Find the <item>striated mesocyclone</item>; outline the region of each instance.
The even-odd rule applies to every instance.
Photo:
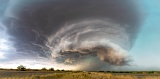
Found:
[[[95,57],[98,57],[100,60],[113,65],[126,65],[130,60],[127,53],[133,46],[139,29],[140,17],[140,12],[138,8],[137,0],[133,1],[129,0],[38,0],[35,1],[31,0],[16,0],[14,1],[10,1],[9,7],[7,8],[4,21],[3,22],[6,27],[9,34],[14,38],[12,38],[15,47],[21,56],[33,58],[41,57],[54,59],[56,62],[60,63],[73,65],[78,64],[85,61],[83,60]]]
[[[96,20],[90,19],[92,20],[84,20],[72,23],[73,24],[66,25],[60,29],[57,33],[52,35],[48,38],[48,42],[46,44],[50,49],[53,52],[51,53],[53,58],[57,59],[58,62],[62,62],[66,64],[76,64],[80,62],[82,60],[89,57],[87,56],[98,56],[100,59],[101,60],[109,63],[115,65],[126,65],[129,60],[127,56],[127,50],[130,49],[130,43],[129,39],[130,35],[126,33],[125,29],[119,24],[116,23],[110,20]]]

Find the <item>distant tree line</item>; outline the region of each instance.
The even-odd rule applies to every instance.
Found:
[[[64,69],[60,70],[59,69],[55,70],[54,68],[50,68],[48,69],[44,67],[41,69],[29,69],[31,68],[27,69],[25,66],[21,65],[17,67],[17,70],[20,71],[66,71]]]
[[[63,70],[65,69],[59,70],[60,69],[55,70],[54,68],[50,68],[48,69],[44,67],[40,69],[34,69],[26,68],[25,66],[21,65],[16,68],[18,69],[8,69],[0,68],[0,70],[11,70],[16,71],[14,70],[19,71],[59,71],[63,72],[61,71],[70,72],[75,72],[73,73],[78,72],[83,72],[81,71],[77,71],[67,70]],[[160,71],[87,71],[90,72],[100,72],[105,73],[103,72],[108,73],[132,73],[145,74],[160,74]]]

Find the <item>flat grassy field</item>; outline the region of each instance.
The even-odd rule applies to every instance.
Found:
[[[119,73],[103,72],[79,72],[81,71],[77,72],[73,72],[57,71],[0,71],[0,79],[160,79],[160,74],[158,73],[151,73],[153,74],[145,73]]]

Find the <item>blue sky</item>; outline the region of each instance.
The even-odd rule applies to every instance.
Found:
[[[159,10],[160,6],[160,1],[158,0],[142,0],[142,4],[144,9],[145,10],[143,14],[145,18],[145,19],[142,24],[142,29],[141,29],[135,44],[131,51],[129,52],[132,54],[130,54],[133,58],[136,65],[138,66],[152,70],[157,70],[157,67],[159,71],[160,69],[160,56],[159,58],[160,54],[160,8]]]

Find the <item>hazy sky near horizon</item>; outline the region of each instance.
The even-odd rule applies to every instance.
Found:
[[[57,7],[55,8],[49,8],[53,0],[47,5],[42,5],[43,1],[38,3],[36,1],[18,0],[0,0],[0,67],[7,68],[15,68],[19,65],[24,65],[28,68],[32,68],[53,67],[57,69],[79,69],[86,70],[89,68],[88,70],[127,70],[160,70],[160,57],[159,59],[160,53],[160,22],[160,0],[136,0],[139,5],[134,8],[133,6],[124,9],[124,7],[129,6],[131,3],[126,0],[123,2],[108,0],[106,4],[111,5],[108,7],[119,7],[117,8],[105,8],[107,7],[104,2],[97,1],[97,5],[100,4],[102,6],[96,7],[96,2],[89,2],[92,0],[88,0],[85,2],[77,2],[72,6],[72,0],[65,1],[59,2],[55,0],[55,4],[51,7]],[[104,54],[104,51],[112,51],[108,54]],[[126,13],[126,16],[123,16],[122,12]],[[117,54],[112,52],[114,51],[118,52]],[[84,68],[80,65],[87,66]],[[52,12],[47,10],[55,10]],[[109,14],[107,10],[111,10]],[[140,13],[136,12],[138,9]],[[130,66],[126,64],[131,63]],[[125,52],[129,49],[128,53]],[[97,54],[93,53],[97,51]],[[122,6],[125,2],[126,4]],[[53,26],[51,29],[51,25]],[[118,11],[123,10],[125,11]]]

